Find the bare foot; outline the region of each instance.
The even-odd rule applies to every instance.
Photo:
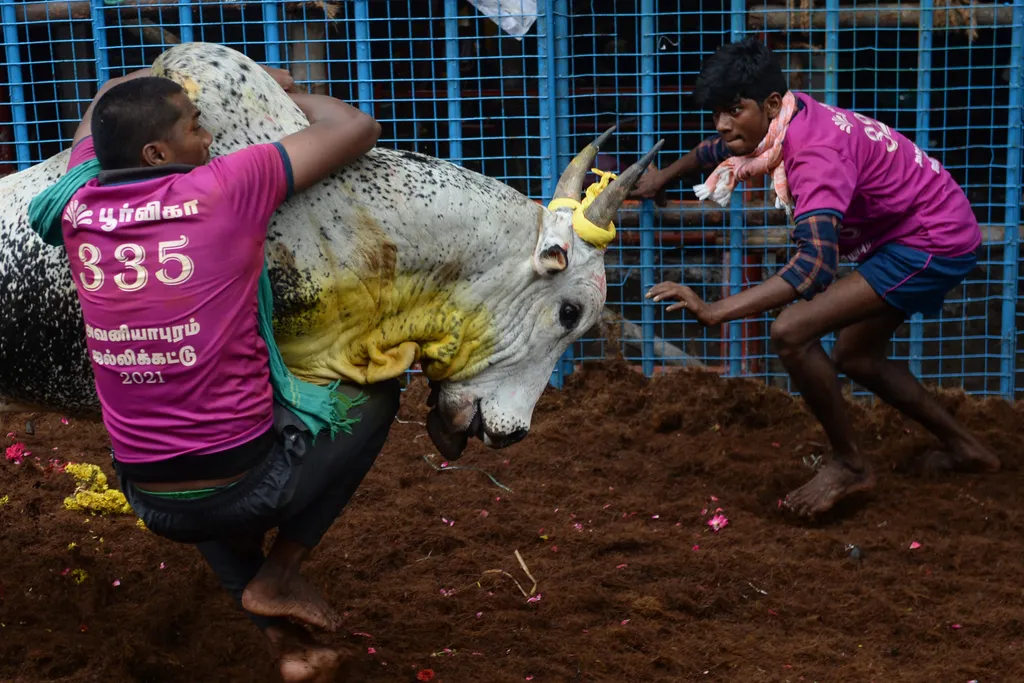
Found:
[[[807,483],[787,496],[785,500],[785,506],[802,516],[813,516],[829,510],[841,499],[855,492],[869,490],[875,486],[875,477],[870,465],[865,464],[864,470],[856,471],[834,461],[830,461]]]
[[[927,451],[921,458],[921,468],[925,474],[934,476],[944,472],[954,471],[963,472],[977,472],[992,473],[1000,470],[1001,464],[997,456],[972,437],[972,438],[950,443],[947,449]]]
[[[297,571],[287,572],[278,569],[270,562],[265,562],[257,576],[248,584],[243,593],[242,600],[243,608],[253,614],[271,617],[290,617],[312,626],[318,627],[328,631],[335,631],[341,623],[340,616],[328,606],[323,597]]]
[[[333,683],[341,663],[341,656],[339,652],[317,642],[310,634],[300,627],[291,625],[270,627],[264,632],[271,641],[272,650],[276,658],[282,680],[286,683]]]

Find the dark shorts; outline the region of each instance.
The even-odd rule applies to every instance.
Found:
[[[965,280],[966,276],[977,266],[977,255],[973,253],[958,257],[941,257],[902,245],[890,243],[881,247],[864,262],[858,266],[857,270],[884,301],[910,315],[919,313],[932,317],[940,312],[948,292]]]
[[[264,458],[235,483],[207,497],[196,499],[182,499],[149,494],[143,491],[145,484],[135,485],[115,460],[114,465],[120,487],[132,509],[151,531],[173,541],[196,544],[224,538],[255,535],[279,527],[311,547],[331,524],[379,453],[398,408],[400,389],[397,382],[393,381],[364,388],[369,397],[365,403],[350,409],[359,419],[350,433],[339,432],[334,440],[324,433],[315,440],[298,417],[277,403],[274,410],[274,429],[277,437]]]

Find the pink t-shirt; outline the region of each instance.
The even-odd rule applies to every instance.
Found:
[[[981,232],[965,193],[941,165],[901,134],[884,124],[857,113],[820,103],[803,93],[794,92],[805,107],[792,118],[783,145],[784,166],[795,203],[795,219],[819,213],[838,215],[842,222],[839,238],[840,253],[845,259],[862,260],[884,244],[893,242],[944,257],[962,256],[975,250],[981,242]]]
[[[106,425],[118,460],[128,463],[154,462],[178,456],[211,454],[238,446],[261,435],[272,426],[273,401],[266,346],[257,330],[257,281],[264,263],[264,245],[269,219],[288,193],[287,156],[280,146],[265,143],[221,157],[189,172],[102,186],[92,179],[74,195],[63,213],[63,235],[86,326],[87,346]],[[92,138],[85,138],[72,152],[69,168],[95,157]]]

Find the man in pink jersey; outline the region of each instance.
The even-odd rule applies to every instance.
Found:
[[[292,93],[292,98],[311,122],[308,127],[273,144],[259,144],[210,160],[211,135],[199,125],[200,113],[178,85],[143,70],[104,85],[75,134],[69,170],[97,158],[100,172],[77,190],[63,212],[63,238],[84,317],[86,340],[120,485],[132,507],[152,531],[175,541],[196,544],[220,580],[267,636],[286,682],[331,680],[341,658],[289,618],[332,631],[340,619],[299,572],[302,563],[340,513],[380,453],[398,407],[399,388],[395,382],[364,388],[365,402],[349,411],[356,423],[349,434],[313,436],[293,412],[275,402],[268,367],[268,351],[257,325],[257,282],[264,266],[264,246],[269,220],[280,204],[373,148],[381,129],[371,117],[334,98]],[[264,533],[275,526],[279,533],[267,557],[263,551]],[[267,69],[287,90],[292,81],[285,71]]]
[[[789,91],[780,67],[763,44],[753,39],[725,45],[705,61],[694,90],[700,107],[713,111],[717,134],[664,170],[652,169],[640,180],[633,196],[653,197],[672,179],[705,167],[715,169],[704,184],[694,188],[700,199],[711,198],[726,207],[737,182],[768,174],[781,204],[793,218],[797,253],[777,274],[757,286],[708,305],[689,288],[669,281],[654,286],[647,296],[655,301],[675,300],[666,310],[688,309],[703,325],[716,325],[769,311],[802,299],[781,312],[771,327],[771,340],[793,382],[829,437],[833,455],[811,481],[788,495],[784,503],[798,514],[810,516],[826,511],[846,495],[874,487],[875,475],[858,447],[837,378],[840,371],[928,429],[944,446],[925,457],[929,468],[997,471],[1001,462],[934,399],[903,364],[887,359],[886,350],[892,335],[912,313],[938,314],[947,294],[975,268],[982,235],[965,194],[944,168],[900,133],[866,116],[817,102],[806,94]],[[835,279],[840,256],[859,264],[851,276]],[[830,331],[839,333],[830,359],[819,339]]]

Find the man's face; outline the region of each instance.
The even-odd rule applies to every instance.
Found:
[[[197,166],[206,164],[209,159],[209,150],[213,136],[199,125],[200,112],[184,94],[172,96],[170,103],[180,111],[179,117],[165,140],[152,143],[144,149],[144,158],[147,164],[151,166],[170,164],[182,164]]]
[[[736,156],[746,156],[751,154],[766,136],[771,122],[778,114],[781,107],[781,96],[774,93],[765,100],[763,105],[752,99],[740,98],[728,108],[714,111],[713,118],[717,132],[721,135],[731,153]]]

